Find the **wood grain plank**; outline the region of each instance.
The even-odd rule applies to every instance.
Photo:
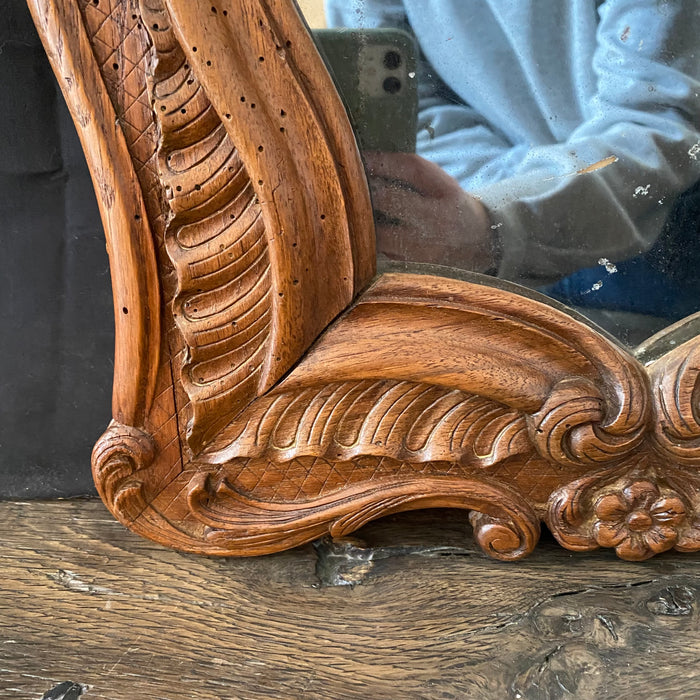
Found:
[[[215,559],[177,553],[141,539],[115,522],[101,503],[94,501],[0,503],[3,577],[0,586],[0,696],[36,699],[65,680],[90,686],[84,697],[114,700],[199,698],[566,698],[693,698],[700,693],[698,610],[700,561],[670,553],[635,565],[617,560],[611,552],[572,555],[548,542],[518,566],[491,562],[472,545],[464,516],[432,511],[388,518],[363,529],[358,538],[329,542],[255,559]]]

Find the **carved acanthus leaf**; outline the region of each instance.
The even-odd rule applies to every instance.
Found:
[[[523,414],[496,402],[444,387],[414,382],[390,380],[364,380],[333,383],[286,392],[273,392],[257,400],[248,410],[221,432],[199,459],[212,463],[221,464],[237,458],[266,456],[277,461],[286,461],[302,456],[326,457],[339,461],[370,455],[414,462],[442,460],[483,467],[488,467],[508,457],[531,452],[532,448]]]

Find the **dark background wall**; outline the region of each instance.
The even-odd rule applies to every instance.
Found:
[[[24,0],[3,0],[0,16],[0,302],[0,498],[69,496],[94,493],[90,472],[90,451],[109,421],[113,351],[113,329],[111,293],[104,237],[90,180],[78,139],[27,9]]]

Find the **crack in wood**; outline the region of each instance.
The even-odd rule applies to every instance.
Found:
[[[90,689],[86,685],[70,681],[63,681],[49,690],[43,695],[42,700],[78,700],[78,698],[84,695]]]

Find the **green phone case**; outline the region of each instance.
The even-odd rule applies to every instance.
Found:
[[[353,29],[322,29],[313,32],[319,51],[323,56],[347,109],[361,150],[391,152],[415,152],[418,96],[417,89],[416,66],[417,47],[414,38],[405,31],[393,29],[357,30]]]

